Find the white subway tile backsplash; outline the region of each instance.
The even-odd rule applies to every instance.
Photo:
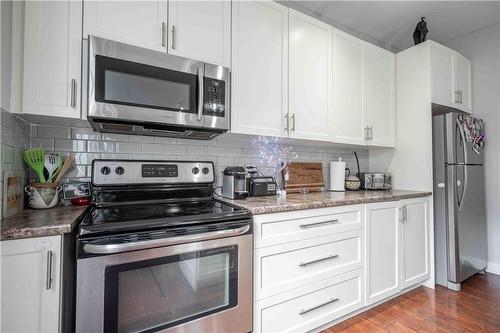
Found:
[[[39,125],[41,126],[37,126],[37,137],[54,138],[70,139],[71,137],[71,128],[67,127],[55,126],[43,126]]]
[[[143,143],[142,146],[142,152],[157,153],[161,153],[165,151],[165,145],[161,144],[147,143]]]
[[[85,152],[86,150],[87,141],[79,140],[56,139],[55,139],[54,144],[54,150],[58,151],[69,152]]]
[[[101,138],[101,133],[91,130],[93,129],[77,128],[72,128],[71,131],[71,138],[75,139],[88,140],[100,140]]]
[[[90,152],[97,152],[110,153],[115,152],[115,145],[118,145],[113,142],[95,141],[88,141],[87,144],[87,151]]]
[[[149,143],[153,143],[154,141],[154,137],[150,136],[141,136],[134,135],[130,136],[130,141],[133,142]]]
[[[54,139],[50,138],[32,138],[31,141],[31,148],[41,148],[47,151],[53,151],[54,149]]]
[[[275,166],[270,164],[265,156],[260,156],[259,151],[258,137],[247,135],[224,134],[213,140],[208,141],[170,138],[101,133],[94,132],[87,128],[69,128],[70,139],[62,138],[56,136],[46,137],[49,133],[47,128],[55,128],[48,126],[32,126],[31,147],[41,146],[47,151],[61,152],[66,155],[70,151],[76,159],[76,167],[67,178],[73,180],[86,179],[91,176],[90,171],[92,160],[99,158],[110,159],[179,160],[197,160],[212,161],[216,164],[217,176],[217,182],[220,182],[220,174],[225,167],[232,165],[257,165],[261,171],[268,175],[274,174]],[[347,166],[353,171],[356,165],[350,148],[343,148],[330,144],[311,142],[306,142],[293,139],[280,139],[280,144],[291,146],[298,155],[297,161],[323,162],[325,179],[328,179],[328,162],[341,157],[347,162]],[[362,170],[366,170],[368,165],[368,150],[357,150]],[[37,136],[41,128],[42,136]],[[65,129],[64,136],[69,133]],[[261,157],[265,161],[258,161]]]
[[[116,152],[121,153],[138,153],[142,152],[142,145],[139,143],[118,142],[116,142],[116,143]]]

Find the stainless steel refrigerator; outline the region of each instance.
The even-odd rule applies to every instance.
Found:
[[[467,142],[463,128],[458,120],[458,113],[451,112],[433,117],[433,153],[434,175],[434,214],[435,236],[435,261],[436,283],[459,292],[462,281],[479,272],[483,273],[487,265],[487,244],[484,179],[483,152],[477,153],[472,150],[472,143]]]

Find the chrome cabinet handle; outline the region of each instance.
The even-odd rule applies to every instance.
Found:
[[[198,70],[199,91],[198,98],[198,105],[197,120],[200,121],[202,120],[203,107],[204,103],[204,79],[203,68],[199,67]]]
[[[289,132],[289,127],[290,123],[289,114],[288,112],[287,114],[285,114],[286,124],[285,130],[288,134]]]
[[[399,222],[403,223],[405,222],[404,219],[404,207],[399,207]]]
[[[53,264],[52,266],[53,258],[53,251],[49,250],[48,252],[47,250],[47,255],[46,262],[47,260],[46,275],[46,289],[49,290],[52,288],[52,270]]]
[[[339,301],[339,298],[331,298],[331,299],[325,302],[307,309],[302,309],[299,313],[299,315],[303,315],[307,313],[320,308],[329,304],[335,303],[335,302]]]
[[[306,224],[302,224],[298,226],[302,229],[304,229],[309,228],[322,226],[328,224],[334,224],[339,222],[338,218],[333,220],[325,221],[312,223]]]
[[[75,79],[72,79],[71,82],[71,89],[70,100],[71,98],[70,105],[73,108],[77,107],[76,106],[76,100],[77,96],[76,92],[77,88],[77,83]]]
[[[339,257],[338,255],[332,255],[325,257],[321,258],[306,262],[302,262],[298,265],[301,267],[304,267],[309,265],[312,264],[322,262],[328,260],[330,260],[335,259]]]
[[[462,96],[463,92],[461,89],[459,92],[460,99],[459,97],[460,102],[458,103],[463,104],[463,94]]]
[[[177,236],[178,237],[165,238],[125,243],[94,244],[88,243],[84,244],[83,249],[84,252],[92,254],[108,254],[125,252],[129,251],[153,248],[187,243],[235,236],[243,234],[250,230],[250,226],[248,225],[239,228],[226,230],[215,231],[201,234]]]
[[[296,118],[295,114],[292,114],[291,118],[292,122],[292,125],[291,132],[295,132],[295,122]]]
[[[172,25],[171,32],[172,36],[171,47],[173,49],[175,49],[176,46],[175,41],[175,25]]]
[[[403,218],[404,222],[407,222],[408,220],[408,214],[407,205],[404,205],[403,208]]]
[[[369,128],[367,125],[364,129],[365,131],[365,140],[368,140],[369,138],[368,132]]]
[[[459,103],[459,97],[458,99],[459,91],[460,90],[456,90],[454,93],[455,97],[454,103]]]
[[[167,42],[166,29],[166,24],[167,23],[163,22],[162,23],[161,41],[162,47],[166,47]]]
[[[371,125],[369,128],[369,140],[373,140],[373,128]]]

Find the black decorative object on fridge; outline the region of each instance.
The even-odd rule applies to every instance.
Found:
[[[414,33],[413,32],[413,37],[415,45],[417,45],[425,41],[428,33],[427,24],[425,21],[425,17],[422,17],[420,22],[418,23],[417,24]]]

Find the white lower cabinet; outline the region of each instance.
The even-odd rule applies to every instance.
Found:
[[[1,303],[1,331],[10,333],[17,332],[59,332],[60,270],[61,236],[50,236],[37,238],[14,240],[8,240],[0,242],[1,250]]]
[[[321,329],[356,311],[362,311],[371,305],[403,292],[408,288],[423,282],[430,277],[429,204],[432,196],[396,201],[258,215],[254,216],[254,332],[303,332]]]
[[[365,271],[366,275],[366,305],[372,304],[399,293],[403,289],[424,281],[430,277],[429,250],[430,245],[429,238],[429,197],[390,202],[367,204],[365,213],[366,219],[365,231],[366,245],[365,249],[366,261]]]
[[[362,307],[363,303],[362,295],[363,277],[363,270],[357,270],[345,274],[322,280],[316,283],[304,286],[293,291],[262,300],[255,303],[253,332],[304,332],[315,329]]]

